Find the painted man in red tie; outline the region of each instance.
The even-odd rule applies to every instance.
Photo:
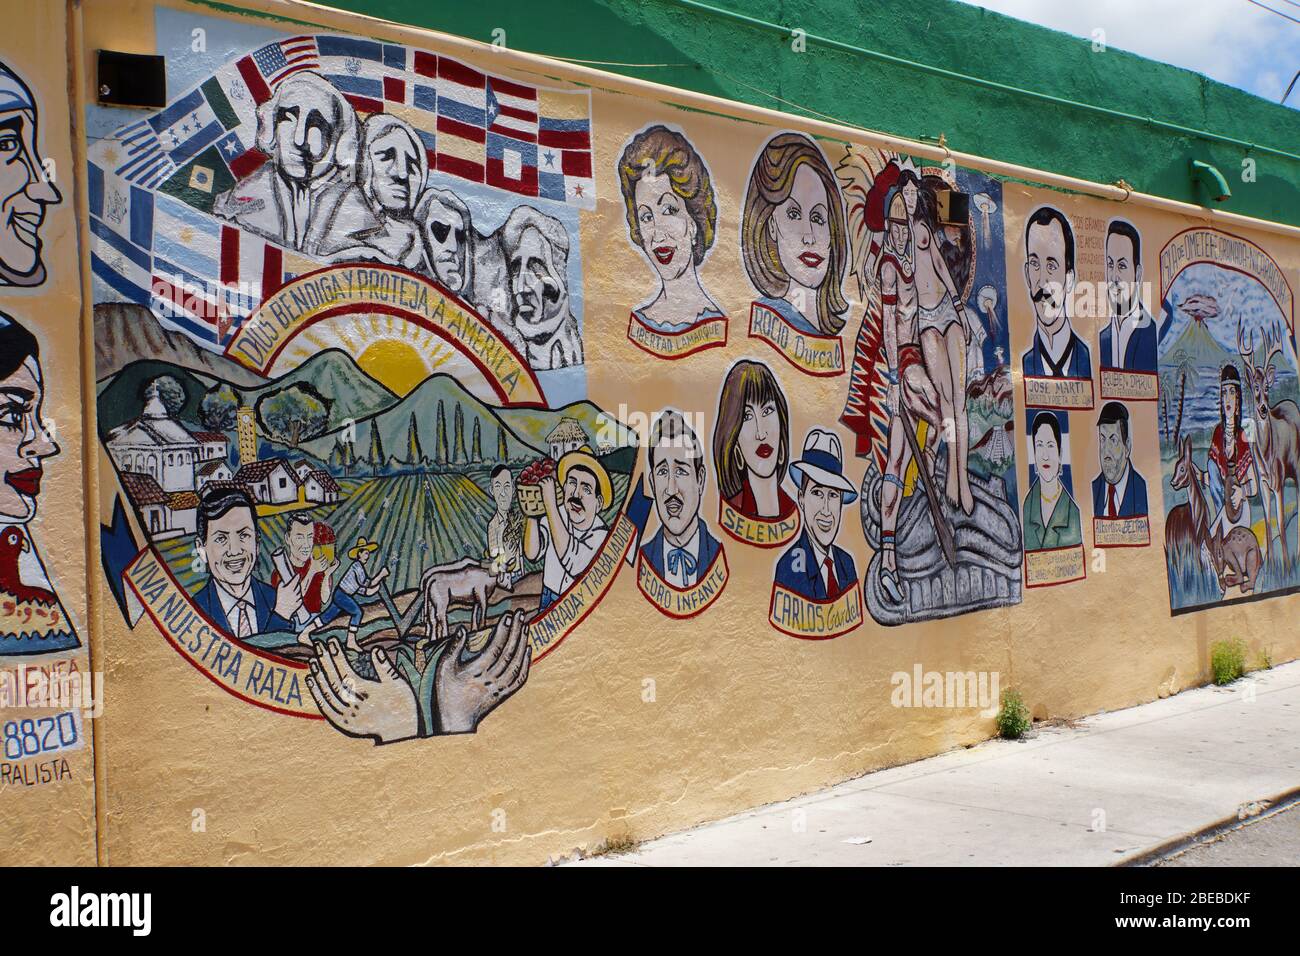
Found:
[[[1121,402],[1111,401],[1102,408],[1098,421],[1098,443],[1101,472],[1092,481],[1094,516],[1105,518],[1130,518],[1148,515],[1147,488],[1144,478],[1131,466],[1131,433],[1129,411]]]
[[[841,442],[837,434],[815,427],[806,436],[802,458],[790,464],[790,474],[799,487],[798,501],[803,525],[801,536],[781,557],[776,566],[776,586],[811,600],[824,602],[835,600],[857,583],[857,573],[853,557],[834,543],[841,523],[842,509],[857,499],[854,485],[844,474]]]

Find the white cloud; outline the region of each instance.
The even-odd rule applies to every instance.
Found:
[[[1277,102],[1295,70],[1300,68],[1300,24],[1291,23],[1243,0],[964,0],[993,11],[1089,39],[1102,29],[1106,45],[1199,72],[1221,82],[1238,87]],[[1300,15],[1300,8],[1292,8],[1283,0],[1260,0],[1271,6]]]

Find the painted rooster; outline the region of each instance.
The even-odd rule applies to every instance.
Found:
[[[11,526],[0,532],[0,591],[13,597],[19,602],[28,602],[54,606],[57,602],[57,597],[53,592],[45,588],[26,585],[21,580],[19,564],[20,555],[30,549],[27,539],[19,528]]]

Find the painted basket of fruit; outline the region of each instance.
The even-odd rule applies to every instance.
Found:
[[[555,476],[556,462],[549,458],[541,458],[527,465],[519,476],[517,483],[517,493],[521,509],[526,516],[537,517],[546,514],[541,486],[542,479]]]

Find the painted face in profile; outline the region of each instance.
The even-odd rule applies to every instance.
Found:
[[[642,249],[657,272],[666,281],[679,277],[693,266],[693,245],[697,230],[695,220],[690,216],[684,203],[671,188],[668,176],[647,174],[636,181],[635,198]]]
[[[757,477],[765,479],[771,477],[778,467],[781,438],[780,431],[781,421],[775,402],[768,401],[761,404],[747,403],[744,410],[743,417],[737,440],[742,460],[746,468]]]
[[[427,251],[436,280],[448,290],[455,293],[463,291],[466,271],[465,267],[466,255],[465,243],[466,233],[464,219],[458,211],[434,199],[430,205],[423,226]]]
[[[1046,484],[1054,483],[1059,479],[1061,463],[1060,448],[1054,433],[1050,426],[1045,423],[1040,425],[1034,436],[1035,467],[1039,480]]]
[[[370,190],[382,208],[391,214],[403,215],[410,211],[422,185],[420,157],[416,145],[402,128],[393,128],[367,145],[371,175]]]
[[[61,202],[61,195],[53,183],[46,181],[44,168],[36,146],[35,112],[21,109],[0,113],[0,284],[34,287],[45,280],[45,268],[41,257],[42,245],[39,233],[48,206]]]
[[[806,480],[799,494],[799,504],[805,527],[809,529],[815,540],[822,550],[828,552],[838,533],[842,516],[842,502],[843,494],[839,489],[833,488]]]
[[[818,288],[827,275],[831,241],[828,198],[823,182],[810,165],[804,162],[796,171],[790,196],[773,210],[770,222],[781,266],[794,282],[809,288]]]
[[[41,417],[43,390],[40,367],[35,357],[29,357],[12,374],[0,382],[0,476],[0,518],[23,521],[35,514],[43,473],[43,460],[59,453],[59,447],[51,438]]]

